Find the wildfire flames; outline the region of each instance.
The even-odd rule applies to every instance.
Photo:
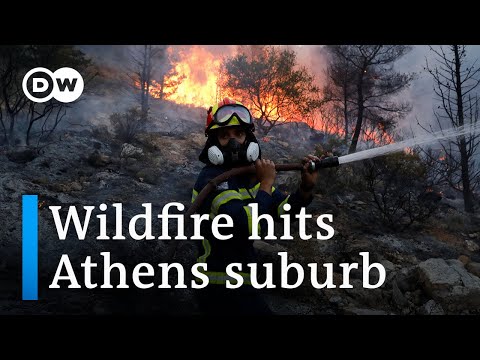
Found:
[[[172,94],[164,95],[167,99],[178,104],[198,106],[206,109],[216,103],[219,99],[230,95],[227,90],[221,93],[218,85],[219,71],[221,63],[221,58],[215,55],[206,48],[199,46],[193,46],[178,51],[177,55],[178,61],[175,66],[175,73],[177,74],[166,79],[165,83],[172,83],[179,82],[178,86]],[[364,141],[370,141],[380,145],[384,145],[394,142],[393,137],[387,133],[383,127],[379,124],[378,128],[367,131],[364,130],[360,138]],[[315,119],[308,119],[302,120],[310,126],[317,130],[332,134],[336,134],[343,138],[345,133],[342,127],[327,123],[317,115]],[[153,80],[148,91],[152,97],[157,99],[162,98],[162,89],[161,85],[158,81]],[[252,109],[252,115],[259,117],[255,109]],[[270,105],[272,108],[271,113],[276,113],[275,106]],[[269,114],[274,117],[275,114]],[[172,51],[171,47],[168,51]]]
[[[193,46],[187,50],[179,51],[179,60],[175,67],[177,75],[173,76],[167,80],[171,82],[176,82],[180,77],[184,77],[174,92],[167,99],[179,104],[192,105],[207,108],[215,103],[216,99],[218,72],[221,60],[206,49],[198,46]],[[157,81],[153,81],[149,91],[152,97],[157,98],[161,97],[161,89],[160,85]]]

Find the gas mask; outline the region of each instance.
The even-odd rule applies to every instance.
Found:
[[[247,165],[257,160],[260,154],[260,149],[258,143],[246,140],[244,144],[241,144],[232,138],[225,146],[215,145],[208,148],[208,160],[214,165],[219,165],[236,166]]]

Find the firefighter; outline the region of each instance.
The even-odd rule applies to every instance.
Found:
[[[251,202],[258,203],[258,215],[269,214],[276,220],[285,212],[283,205],[287,203],[291,205],[290,214],[295,214],[312,201],[314,188],[319,173],[306,171],[310,160],[318,160],[316,156],[309,155],[303,159],[304,166],[300,188],[289,196],[274,187],[276,175],[274,161],[262,158],[260,147],[254,135],[254,122],[249,109],[237,101],[226,98],[215,106],[208,108],[205,132],[207,141],[199,157],[200,161],[206,164],[197,178],[192,195],[192,202],[207,183],[212,179],[233,168],[255,163],[256,174],[232,177],[226,182],[218,184],[215,190],[210,193],[197,212],[210,215],[210,221],[218,214],[227,214],[234,220],[233,237],[227,240],[216,239],[211,232],[211,225],[204,221],[201,230],[204,240],[198,242],[200,246],[197,262],[206,263],[208,271],[204,272],[209,277],[209,284],[206,288],[197,290],[200,311],[205,314],[232,315],[255,314],[272,314],[260,292],[263,290],[252,288],[246,263],[258,263],[252,241],[248,238],[252,234],[251,219],[251,207],[247,206]],[[240,263],[246,272],[240,273],[244,280],[243,285],[236,289],[226,289],[226,280],[234,281],[226,275],[226,267],[232,263]],[[260,221],[260,234],[264,233],[264,224]]]

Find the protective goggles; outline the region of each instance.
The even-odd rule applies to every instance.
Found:
[[[230,104],[232,105],[227,105],[220,107],[214,115],[212,123],[220,126],[228,124],[234,116],[242,123],[248,125],[252,125],[253,121],[250,112],[247,108],[242,105],[234,104]]]

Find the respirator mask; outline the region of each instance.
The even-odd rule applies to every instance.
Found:
[[[235,139],[231,138],[225,146],[222,146],[218,144],[212,146],[208,148],[208,160],[214,165],[238,166],[247,165],[256,161],[260,155],[260,149],[258,143],[254,141],[250,141],[247,139],[242,145]]]

